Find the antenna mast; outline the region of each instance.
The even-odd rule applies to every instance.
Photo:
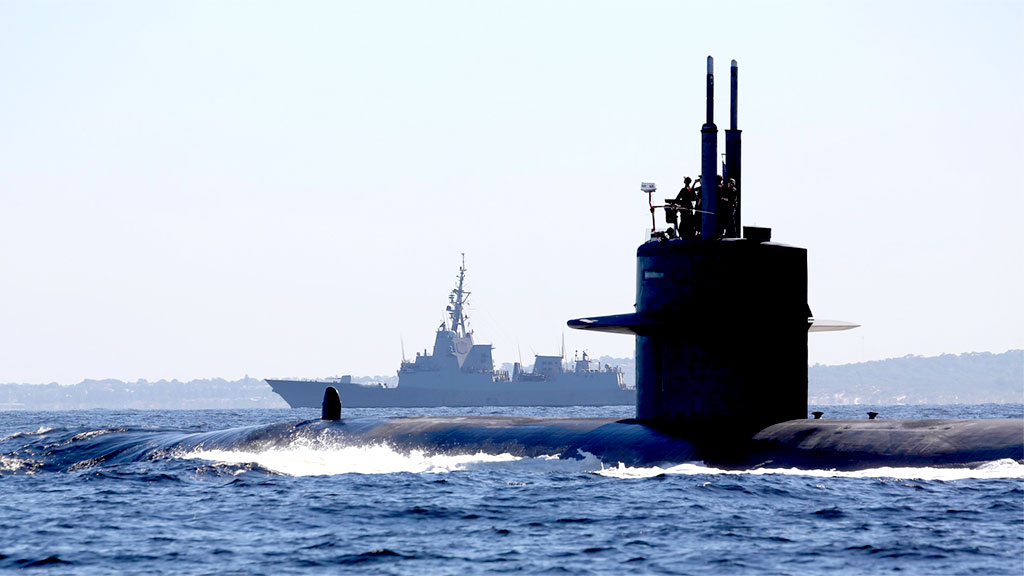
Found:
[[[463,311],[464,306],[468,299],[470,292],[464,290],[464,279],[466,270],[465,265],[465,256],[462,252],[462,265],[460,265],[458,287],[451,292],[449,311],[451,322],[451,330],[455,332],[460,337],[466,336],[465,320],[466,318]]]

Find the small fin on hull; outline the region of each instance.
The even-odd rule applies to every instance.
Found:
[[[571,328],[585,330],[634,335],[643,335],[653,333],[667,324],[664,320],[655,318],[649,315],[636,313],[625,314],[582,318],[570,320],[566,324]]]
[[[571,328],[583,330],[635,335],[651,335],[670,324],[682,325],[681,319],[675,319],[664,317],[656,317],[649,314],[631,313],[625,314],[580,318],[567,321],[567,325]],[[844,331],[856,328],[861,325],[847,321],[820,319],[808,317],[808,332]]]
[[[325,390],[322,406],[321,419],[326,420],[341,420],[341,404],[340,395],[337,389],[333,387],[327,387]]]

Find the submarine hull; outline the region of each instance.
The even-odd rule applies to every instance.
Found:
[[[277,447],[310,446],[337,447],[386,445],[399,452],[419,450],[429,454],[509,454],[519,457],[557,456],[566,459],[593,455],[606,465],[663,466],[697,461],[720,469],[753,469],[858,470],[874,468],[918,466],[965,467],[1005,459],[1024,461],[1024,424],[1018,419],[994,420],[796,420],[773,425],[720,452],[721,440],[711,429],[693,430],[688,437],[638,421],[597,418],[438,417],[364,418],[296,421],[207,432],[159,431],[115,431],[74,441],[75,449],[67,449],[71,442],[43,446],[53,469],[66,469],[79,461],[84,449],[91,462],[141,461],[194,450],[228,450],[258,452]]]
[[[966,465],[1003,459],[1021,461],[1024,457],[1024,419],[928,419],[858,420],[836,419],[832,420],[794,420],[772,425],[756,434],[751,441],[751,453],[744,465],[776,467],[780,463],[799,468],[861,469],[885,466],[931,466]]]
[[[710,466],[728,469],[777,468],[856,470],[892,466],[966,466],[1003,459],[1024,460],[1024,423],[1019,420],[795,420],[773,425],[740,442],[725,430],[691,430],[684,435],[639,421],[598,418],[448,417],[410,417],[406,418],[360,418],[310,421],[255,430],[214,433],[192,438],[192,443],[206,446],[254,442],[265,445],[268,440],[286,441],[293,435],[311,435],[343,445],[387,445],[400,451],[421,450],[430,453],[463,454],[509,454],[520,457],[557,456],[574,459],[590,453],[608,465],[648,466],[700,461]]]
[[[631,420],[619,420],[604,418],[571,418],[565,419],[502,417],[412,417],[392,419],[377,419],[361,418],[332,422],[328,428],[349,442],[364,444],[386,444],[400,450],[423,450],[428,452],[510,454],[521,457],[535,457],[549,455],[574,458],[588,452],[608,463],[648,464],[692,461],[698,458],[698,451],[692,443]]]

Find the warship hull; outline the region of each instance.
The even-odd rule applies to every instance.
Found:
[[[347,408],[386,408],[393,407],[416,408],[444,407],[521,406],[598,406],[635,404],[635,390],[620,387],[615,373],[606,372],[579,376],[567,374],[558,379],[532,382],[492,381],[491,374],[480,374],[478,379],[468,374],[460,374],[458,378],[447,380],[426,381],[423,386],[403,385],[392,387],[351,383],[328,383],[311,380],[265,380],[292,408],[321,406],[325,386],[329,385],[338,389],[343,406]]]

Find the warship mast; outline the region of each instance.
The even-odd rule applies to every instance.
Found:
[[[447,308],[451,322],[451,329],[459,337],[465,337],[466,333],[465,321],[468,317],[464,315],[463,309],[468,300],[470,292],[464,290],[464,279],[466,270],[464,253],[462,253],[462,263],[459,270],[459,276],[457,288],[455,288],[449,296],[450,303]]]

